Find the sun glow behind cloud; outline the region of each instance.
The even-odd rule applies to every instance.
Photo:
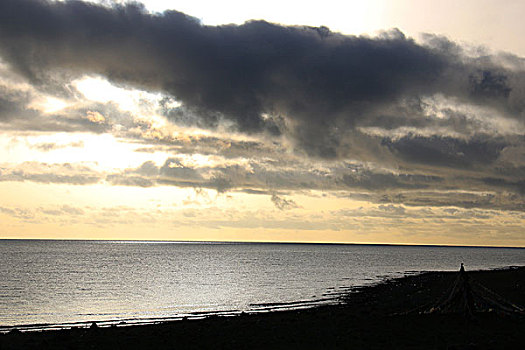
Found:
[[[40,100],[35,101],[28,107],[42,110],[44,113],[49,114],[62,110],[68,106],[68,102],[58,98],[47,96]]]
[[[55,133],[40,135],[12,135],[0,134],[0,146],[2,150],[2,163],[16,164],[22,160],[26,162],[60,163],[88,163],[100,170],[106,171],[137,167],[147,160],[154,161],[160,164],[166,159],[167,154],[160,152],[149,154],[141,152],[135,152],[137,145],[117,139],[114,135],[106,134],[98,135],[86,134]]]
[[[116,86],[112,84],[106,79],[99,77],[91,77],[87,76],[74,81],[70,84],[88,100],[104,103],[114,103],[123,111],[137,112],[142,106],[150,104],[156,104],[163,96],[158,93],[152,93],[140,90],[121,87]]]

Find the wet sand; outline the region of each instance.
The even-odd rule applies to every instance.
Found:
[[[84,328],[36,332],[16,332],[0,335],[0,349],[131,349],[242,348],[336,348],[371,349],[525,349],[525,318],[503,316],[496,313],[477,313],[474,320],[469,320],[458,314],[404,314],[404,312],[432,304],[446,292],[456,276],[456,272],[430,272],[387,281],[378,285],[358,289],[345,297],[341,305],[321,306],[304,310],[284,311],[226,317],[215,316],[200,320],[187,320],[167,322],[159,324],[88,329]],[[468,272],[470,276],[508,300],[518,305],[525,306],[525,267],[491,271]]]

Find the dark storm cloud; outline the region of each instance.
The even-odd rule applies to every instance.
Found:
[[[516,192],[522,195],[525,195],[525,180],[522,178],[521,180],[515,181],[510,181],[506,179],[498,178],[485,178],[484,177],[483,182],[489,185],[497,187],[502,187],[507,189],[511,191],[512,192]]]
[[[525,211],[525,202],[522,196],[512,193],[499,190],[496,192],[471,192],[458,189],[459,190],[438,191],[407,191],[385,194],[375,194],[366,199],[374,202],[393,203],[403,204],[409,206],[425,206],[446,207],[475,208],[505,210],[516,211]]]
[[[498,127],[498,119],[493,111],[489,118],[485,118],[476,111],[463,111],[453,108],[453,106],[438,106],[436,102],[431,99],[424,99],[417,97],[411,97],[400,101],[397,105],[379,110],[374,114],[365,119],[358,121],[357,126],[365,129],[376,128],[381,128],[386,133],[394,133],[403,128],[411,128],[411,133],[420,133],[426,129],[433,130],[434,134],[457,135],[468,137],[476,136],[478,134],[495,134],[500,131]]]
[[[296,145],[311,155],[332,158],[340,156],[340,148],[348,147],[344,130],[354,127],[357,121],[373,118],[377,111],[396,107],[408,98],[439,93],[497,108],[522,119],[524,107],[523,96],[524,74],[504,68],[489,60],[465,57],[458,46],[442,38],[428,36],[426,45],[419,45],[396,30],[373,38],[341,35],[322,28],[277,25],[261,21],[253,21],[240,25],[204,26],[196,19],[175,11],[167,11],[162,14],[148,14],[141,5],[131,4],[108,7],[76,1],[54,2],[35,0],[5,0],[0,3],[0,54],[14,69],[37,85],[44,86],[47,82],[68,79],[86,74],[100,74],[115,82],[167,93],[184,104],[172,110],[165,106],[165,113],[172,120],[204,127],[215,127],[220,121],[229,120],[243,132],[268,132],[274,135],[284,133],[295,140]]]
[[[479,137],[468,140],[456,139],[458,138],[434,136],[430,137],[414,136],[407,136],[395,141],[389,140],[384,140],[383,144],[385,145],[402,158],[414,163],[432,164],[457,168],[463,168],[470,167],[475,164],[488,165],[493,162],[498,158],[501,151],[507,146],[507,142],[502,138],[498,139],[483,137]]]
[[[341,178],[341,183],[352,188],[361,188],[369,190],[402,189],[416,189],[427,188],[431,186],[434,187],[440,182],[444,180],[438,176],[406,174],[381,173],[365,170],[358,173],[351,173],[343,174]]]

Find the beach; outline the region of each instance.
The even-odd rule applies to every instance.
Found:
[[[520,349],[525,343],[525,317],[503,315],[496,312],[476,313],[472,319],[459,314],[422,313],[448,291],[458,272],[428,272],[386,281],[376,285],[359,288],[342,297],[340,305],[329,305],[300,310],[279,311],[226,317],[214,316],[201,319],[164,322],[149,325],[78,328],[58,330],[25,332],[15,331],[0,336],[0,349],[44,348],[53,349],[73,349],[218,348],[330,348],[381,349],[387,348],[404,349]],[[469,276],[515,305],[525,305],[525,266],[497,270],[468,272]]]

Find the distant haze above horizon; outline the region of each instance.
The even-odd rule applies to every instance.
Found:
[[[3,0],[0,4],[0,238],[302,242],[525,246],[525,44],[520,35],[525,32],[524,1],[332,1],[314,4],[293,1],[277,2],[147,1],[143,4],[120,1],[89,1]]]

